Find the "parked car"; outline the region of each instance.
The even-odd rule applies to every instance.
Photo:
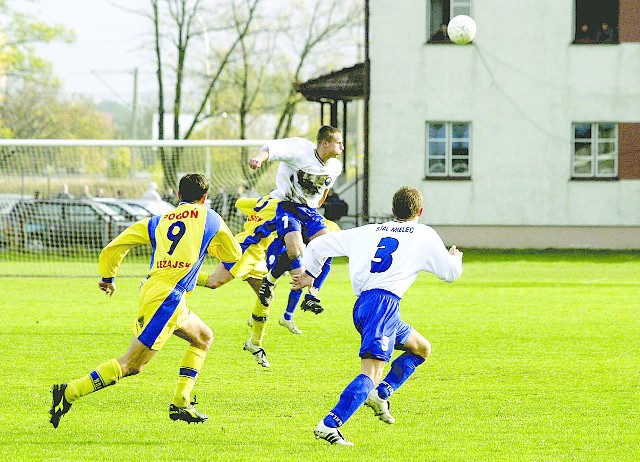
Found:
[[[148,211],[152,216],[161,215],[171,211],[176,207],[171,204],[165,201],[150,200],[144,199],[119,199],[124,203],[141,207]]]
[[[20,197],[10,197],[5,195],[5,196],[0,197],[0,246],[5,247],[11,245],[13,232],[13,227],[11,218],[13,210],[20,201]]]
[[[151,212],[138,205],[125,202],[123,200],[114,198],[94,198],[95,201],[103,204],[112,209],[117,213],[125,217],[126,220],[133,222],[152,216]]]
[[[11,229],[11,242],[18,247],[30,250],[42,250],[55,248],[74,247],[93,249],[100,249],[132,222],[122,215],[117,213],[106,205],[90,199],[82,200],[23,200],[15,204],[8,216]]]

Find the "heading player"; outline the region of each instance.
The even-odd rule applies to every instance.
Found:
[[[423,336],[400,318],[399,301],[421,271],[431,272],[445,282],[454,282],[462,273],[462,253],[453,245],[448,252],[440,237],[432,228],[417,222],[423,211],[423,198],[420,191],[412,187],[402,187],[394,194],[392,205],[394,220],[386,223],[367,225],[321,236],[308,244],[302,262],[307,271],[293,278],[293,288],[304,288],[319,274],[325,257],[349,256],[349,270],[353,290],[358,297],[353,310],[354,324],[361,336],[361,373],[344,389],[337,404],[315,428],[315,436],[333,444],[352,445],[338,430],[363,403],[370,406],[382,422],[393,424],[395,420],[389,411],[388,399],[411,375],[430,353],[431,345]],[[390,361],[394,349],[403,350],[403,354],[395,359],[387,376],[381,381],[385,363]]]
[[[213,334],[210,328],[186,306],[186,294],[194,289],[199,269],[207,253],[224,261],[237,261],[241,254],[239,245],[229,228],[218,214],[203,205],[209,188],[209,181],[202,174],[190,173],[180,179],[178,196],[181,202],[174,210],[166,214],[141,220],[127,228],[103,249],[99,258],[99,269],[102,277],[98,287],[111,297],[117,289],[114,280],[121,263],[131,248],[142,245],[152,245],[152,253],[149,273],[139,291],[139,310],[133,324],[134,336],[126,353],[120,357],[101,364],[89,374],[66,384],[55,384],[51,390],[53,395],[50,422],[57,429],[61,417],[68,412],[77,399],[116,383],[122,378],[139,373],[163,346],[172,334],[187,341],[189,345],[181,361],[178,380],[172,403],[169,407],[169,418],[198,423],[207,420],[207,416],[197,411],[191,399],[191,392],[213,340]]]
[[[300,259],[305,247],[305,243],[328,232],[325,222],[317,209],[325,200],[329,191],[342,171],[342,163],[338,158],[344,150],[342,133],[336,127],[322,126],[317,133],[316,144],[302,138],[288,138],[271,141],[261,148],[259,154],[248,161],[251,169],[259,169],[265,161],[280,161],[276,177],[276,190],[271,194],[280,199],[276,212],[276,222],[278,237],[283,240],[286,250],[277,258],[277,262],[262,281],[259,297],[264,306],[269,306],[273,297],[274,286],[278,279],[288,270],[293,275],[301,273]]]

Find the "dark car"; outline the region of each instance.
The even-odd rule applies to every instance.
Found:
[[[10,233],[10,242],[18,247],[30,250],[41,250],[57,248],[71,248],[100,249],[123,230],[131,222],[105,205],[92,200],[24,200],[18,202],[9,213]]]

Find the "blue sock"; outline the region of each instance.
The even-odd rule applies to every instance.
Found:
[[[369,393],[374,387],[373,381],[367,375],[360,374],[345,388],[341,395],[338,403],[329,413],[324,419],[323,422],[327,427],[336,428],[344,424],[365,401]]]
[[[394,360],[391,365],[391,369],[382,382],[378,385],[377,389],[379,397],[387,400],[391,394],[401,386],[413,373],[417,367],[425,361],[425,358],[407,351]]]
[[[302,289],[297,290],[291,290],[289,294],[287,305],[284,315],[285,320],[291,320],[296,309],[302,294]]]

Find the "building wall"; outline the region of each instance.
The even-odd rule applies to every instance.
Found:
[[[370,212],[372,216],[388,214],[392,193],[401,185],[410,184],[421,188],[425,196],[425,222],[438,226],[533,227],[537,229],[561,227],[581,228],[620,227],[631,235],[640,233],[640,180],[571,181],[572,122],[640,123],[640,43],[623,43],[615,45],[574,45],[574,0],[544,0],[537,2],[505,2],[501,0],[484,0],[475,4],[473,14],[479,29],[473,45],[426,45],[426,11],[428,0],[400,0],[392,6],[387,2],[370,2],[371,97],[370,102]],[[467,121],[472,123],[471,181],[425,180],[425,121]],[[506,235],[502,246],[521,245]],[[548,243],[536,241],[534,247],[554,247],[551,237]],[[624,162],[639,162],[638,155]],[[639,137],[631,134],[631,144]],[[589,247],[600,247],[590,240]],[[602,247],[610,247],[603,239]]]

